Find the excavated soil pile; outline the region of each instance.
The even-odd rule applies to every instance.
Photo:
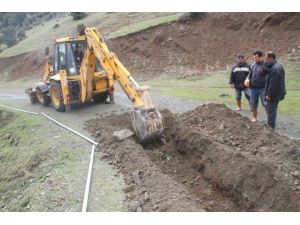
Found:
[[[102,117],[91,120],[86,123],[87,129],[93,134],[100,144],[100,152],[98,156],[105,159],[118,168],[126,183],[124,190],[127,194],[128,205],[130,210],[135,211],[274,211],[300,211],[300,167],[299,163],[300,155],[300,143],[279,135],[267,127],[257,123],[252,123],[247,119],[220,104],[207,104],[180,115],[175,115],[166,110],[162,112],[165,119],[166,127],[162,141],[144,147],[137,143],[134,136],[120,142],[116,141],[112,136],[113,131],[131,127],[130,117],[128,113],[120,115],[113,115],[109,117]]]

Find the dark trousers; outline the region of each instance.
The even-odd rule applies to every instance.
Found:
[[[275,127],[277,113],[278,103],[280,102],[276,101],[269,101],[271,102],[267,102],[266,111],[267,111],[268,123],[269,126],[274,129]]]

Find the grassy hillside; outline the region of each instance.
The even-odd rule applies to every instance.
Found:
[[[26,38],[14,46],[5,50],[0,54],[0,58],[6,57],[10,57],[24,53],[38,50],[42,50],[47,46],[51,46],[52,44],[53,38],[57,37],[74,36],[76,33],[76,25],[83,23],[87,26],[95,27],[100,31],[102,35],[112,38],[143,30],[149,27],[159,25],[157,24],[166,23],[178,19],[183,13],[88,13],[89,15],[82,20],[74,21],[71,16],[67,16],[60,18],[51,20],[45,23],[39,25],[26,32],[27,38]]]

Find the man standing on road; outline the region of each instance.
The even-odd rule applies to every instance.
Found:
[[[237,56],[236,63],[233,67],[231,73],[229,83],[232,88],[235,88],[236,98],[236,102],[237,106],[236,111],[241,111],[241,102],[242,92],[244,92],[245,96],[249,103],[250,106],[250,104],[249,100],[250,100],[249,90],[246,86],[245,88],[244,82],[248,75],[250,70],[250,65],[246,63],[244,56],[245,55],[239,54]]]
[[[271,51],[270,51],[265,54],[265,62],[269,70],[267,77],[265,89],[266,89],[265,96],[266,102],[267,100],[267,105],[266,110],[267,108],[268,124],[269,126],[274,129],[276,121],[277,109],[279,101],[283,100],[286,94],[285,85],[285,72],[283,66],[276,61],[276,54]]]
[[[251,88],[250,98],[252,117],[251,121],[253,122],[257,121],[257,110],[259,102],[259,98],[261,99],[261,103],[265,109],[266,107],[266,102],[264,101],[265,97],[265,83],[268,70],[263,61],[263,52],[261,51],[257,51],[253,53],[253,56],[255,63],[251,66],[249,75],[248,75],[247,79],[250,80],[250,90]]]

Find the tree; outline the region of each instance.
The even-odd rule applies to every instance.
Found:
[[[0,44],[6,44],[5,35],[4,33],[0,33]]]
[[[17,34],[14,27],[11,26],[7,27],[4,31],[5,37],[5,41],[8,47],[10,47],[16,44],[17,42]]]
[[[77,32],[81,35],[85,35],[84,34],[86,26],[85,24],[78,24],[76,28]]]
[[[71,12],[70,14],[73,18],[73,20],[80,20],[86,17],[88,15],[86,13],[82,12]]]
[[[20,41],[26,38],[26,33],[24,29],[22,27],[18,32],[17,36],[19,41]]]

